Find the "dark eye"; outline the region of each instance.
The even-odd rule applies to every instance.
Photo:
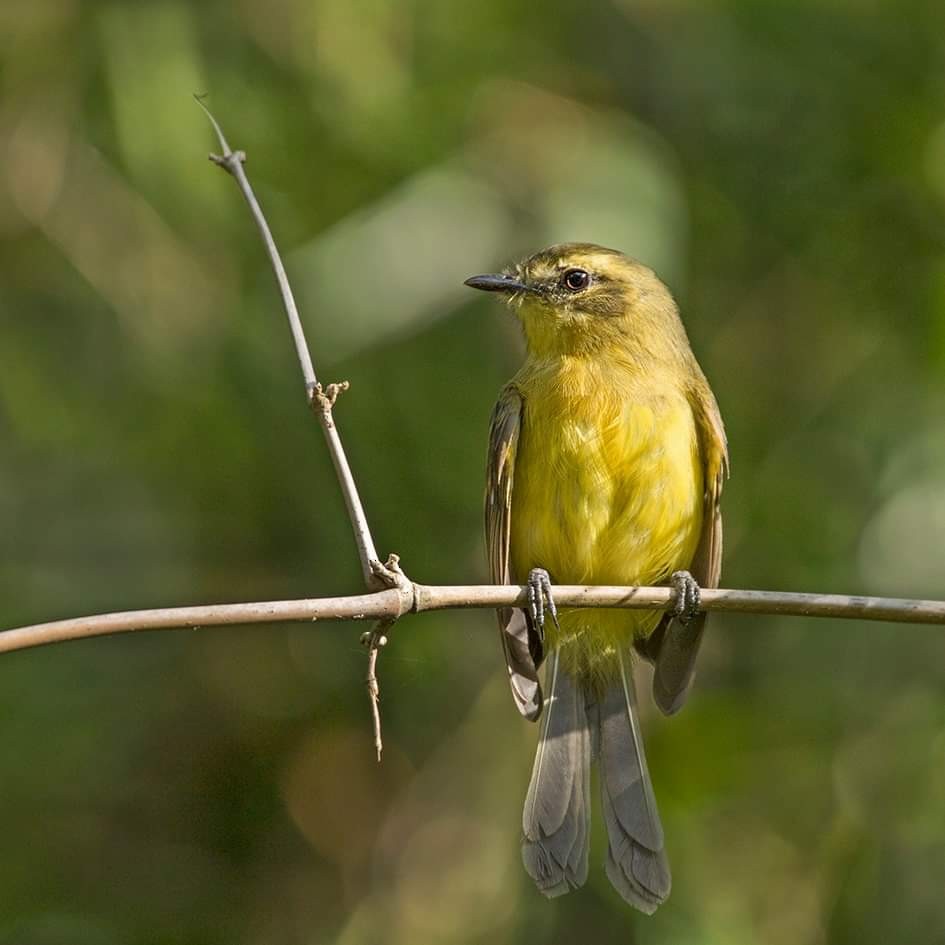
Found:
[[[573,268],[565,271],[563,278],[563,283],[567,289],[576,292],[586,288],[590,280],[590,276],[585,270],[577,268]]]

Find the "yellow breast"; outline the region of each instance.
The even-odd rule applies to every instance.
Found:
[[[523,580],[533,566],[548,569],[554,583],[621,584],[665,584],[673,571],[689,565],[698,542],[702,522],[703,476],[694,418],[685,394],[666,378],[637,376],[622,367],[583,358],[559,358],[546,363],[528,363],[515,381],[524,394],[524,415],[515,468],[511,523],[511,557],[515,580]],[[564,635],[581,635],[590,629],[596,648],[651,631],[660,614],[622,611],[585,611],[569,614],[562,622]]]

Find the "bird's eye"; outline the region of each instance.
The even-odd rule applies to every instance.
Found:
[[[577,292],[587,287],[590,280],[590,275],[585,270],[577,268],[572,268],[565,271],[563,278],[563,283],[565,287],[571,291]]]

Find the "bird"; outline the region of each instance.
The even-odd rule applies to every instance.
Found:
[[[671,877],[662,828],[645,756],[632,670],[636,657],[653,664],[652,696],[667,716],[681,709],[690,688],[707,615],[699,609],[701,587],[718,587],[722,547],[720,497],[729,466],[726,436],[717,401],[693,353],[676,304],[669,290],[651,269],[616,250],[587,242],[553,245],[496,274],[469,277],[467,287],[503,295],[523,329],[527,355],[521,368],[502,390],[491,417],[485,501],[486,552],[493,583],[527,585],[527,607],[498,609],[500,636],[513,698],[522,716],[542,724],[523,814],[522,859],[538,890],[550,899],[584,885],[588,875],[592,763],[599,765],[601,804],[608,840],[605,873],[621,898],[648,915],[669,897]],[[671,611],[556,608],[553,584],[668,585],[676,589]]]

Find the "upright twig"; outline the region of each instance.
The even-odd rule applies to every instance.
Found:
[[[359,495],[332,413],[337,394],[349,388],[347,382],[322,386],[317,380],[311,355],[288,278],[270,229],[244,169],[245,152],[231,149],[217,121],[198,95],[195,99],[210,120],[223,154],[209,154],[211,161],[224,169],[236,180],[261,234],[272,265],[294,342],[303,377],[308,402],[319,419],[342,492],[355,537],[365,584],[369,589],[377,590],[387,585],[376,570],[380,562]]]
[[[365,585],[369,590],[396,589],[409,596],[411,585],[399,567],[396,555],[391,555],[386,563],[381,563],[377,553],[355,482],[332,413],[338,394],[348,389],[348,381],[322,386],[317,380],[310,352],[286,272],[268,224],[245,172],[245,152],[231,149],[219,124],[199,96],[194,97],[210,121],[217,137],[222,154],[210,154],[210,160],[227,171],[236,181],[245,199],[264,241],[282,298],[303,376],[308,402],[320,422],[342,492],[354,534]],[[381,639],[386,643],[386,633],[397,619],[399,613],[363,639],[368,648],[368,691],[371,707],[375,740],[379,761],[382,748],[379,703],[379,687],[376,675],[376,665]]]

